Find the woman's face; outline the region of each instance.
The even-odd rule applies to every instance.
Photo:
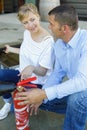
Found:
[[[29,12],[29,16],[24,18],[22,22],[25,28],[26,29],[30,31],[32,33],[36,33],[39,29],[40,25],[39,18],[39,14],[38,16],[34,14],[31,12]]]

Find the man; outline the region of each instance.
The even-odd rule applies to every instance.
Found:
[[[67,99],[66,102],[67,104],[66,113],[63,130],[83,130],[85,129],[85,125],[87,114],[87,65],[87,31],[85,30],[81,30],[78,26],[78,16],[76,11],[74,7],[70,6],[62,5],[52,9],[49,13],[49,27],[51,30],[56,40],[56,42],[54,46],[55,56],[55,64],[54,69],[51,75],[46,83],[43,87],[43,89],[32,89],[27,92],[19,93],[18,94],[19,97],[17,99],[25,100],[23,102],[18,105],[29,104],[30,104],[30,107],[33,107],[33,105],[38,106],[42,103],[43,100],[50,100],[44,105],[48,105],[47,104],[55,99],[59,102],[63,103],[61,99]],[[63,78],[67,75],[68,79],[67,81],[63,82],[62,83]],[[36,111],[38,109],[35,109],[35,113]]]

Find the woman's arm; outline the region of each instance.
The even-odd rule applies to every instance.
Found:
[[[19,54],[20,49],[18,48],[12,47],[8,45],[5,45],[6,49],[5,48],[5,53],[10,53],[8,52]]]
[[[48,69],[41,66],[36,67],[31,65],[30,65],[25,68],[24,69],[20,74],[21,75],[21,79],[25,79],[31,76],[32,74],[33,73],[34,73],[39,76],[45,76]]]

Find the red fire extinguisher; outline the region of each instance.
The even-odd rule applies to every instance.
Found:
[[[30,130],[29,123],[29,110],[28,105],[22,105],[22,106],[17,104],[20,103],[18,102],[22,102],[19,100],[15,100],[16,96],[16,95],[18,92],[22,92],[25,91],[24,87],[35,88],[37,88],[37,86],[33,84],[28,83],[37,79],[35,78],[37,77],[31,77],[31,78],[21,81],[17,83],[17,88],[13,93],[14,108],[16,121],[16,130]]]

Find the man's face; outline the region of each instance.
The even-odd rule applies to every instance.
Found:
[[[49,29],[52,31],[53,35],[56,39],[61,38],[62,38],[63,34],[62,26],[56,21],[55,20],[55,16],[54,15],[50,15],[49,18]]]

